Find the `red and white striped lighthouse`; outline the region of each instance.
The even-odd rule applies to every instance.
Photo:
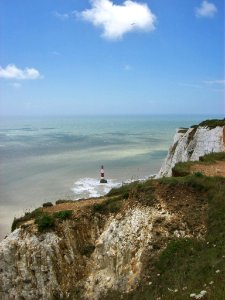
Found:
[[[107,183],[107,180],[105,178],[104,166],[102,164],[100,172],[100,183]]]
[[[103,165],[101,166],[100,175],[101,179],[104,179],[104,166]]]

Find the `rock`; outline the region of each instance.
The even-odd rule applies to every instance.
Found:
[[[156,177],[159,178],[165,176],[172,176],[172,169],[176,163],[180,162],[193,161],[199,160],[199,157],[208,154],[212,152],[221,152],[225,151],[225,142],[223,138],[225,127],[221,126],[218,126],[212,129],[205,127],[197,127],[197,129],[193,128],[188,129],[187,131],[182,133],[178,128],[174,138],[173,144],[170,148],[167,157],[160,170]]]
[[[107,180],[106,179],[102,179],[101,178],[100,183],[107,183]]]

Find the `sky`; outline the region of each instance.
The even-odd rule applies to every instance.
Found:
[[[128,0],[124,1],[114,0],[41,0],[37,1],[25,0],[0,0],[0,116],[60,115],[93,114],[171,114],[225,114],[225,104],[224,91],[225,87],[224,64],[224,19],[225,13],[223,0]]]

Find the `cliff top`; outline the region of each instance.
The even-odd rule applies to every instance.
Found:
[[[211,299],[223,299],[223,292],[225,268],[224,252],[225,240],[224,228],[225,208],[224,204],[225,190],[225,179],[221,177],[206,177],[197,169],[193,172],[189,173],[182,177],[167,177],[156,180],[148,180],[142,183],[136,182],[114,189],[105,197],[74,202],[58,201],[56,205],[44,207],[27,214],[24,219],[17,220],[16,226],[22,226],[22,232],[37,236],[42,241],[46,233],[50,231],[62,239],[60,243],[61,251],[65,252],[65,240],[76,241],[76,262],[71,262],[66,272],[75,276],[74,282],[78,282],[80,278],[86,278],[91,271],[90,264],[100,257],[100,249],[109,242],[109,252],[103,251],[104,259],[110,260],[111,243],[116,239],[116,257],[131,252],[125,259],[129,260],[123,269],[130,267],[134,271],[138,264],[134,265],[133,261],[136,251],[140,251],[145,239],[141,240],[142,234],[150,234],[150,246],[145,246],[141,259],[142,265],[141,277],[137,288],[126,293],[115,290],[109,290],[101,299],[118,299],[131,300],[140,299],[144,300],[155,299],[164,295],[163,299],[190,299],[190,293],[199,294],[201,290],[205,290]],[[201,159],[201,165],[206,167],[225,162],[225,153],[212,154]],[[138,213],[143,223],[145,212],[148,217],[140,229],[140,221],[132,216],[132,212]],[[102,234],[100,239],[92,241],[93,229]],[[136,233],[127,231],[133,226],[138,229]],[[63,268],[59,279],[63,281],[65,273]],[[95,269],[92,276],[98,276],[99,269]],[[95,287],[102,283],[96,279]],[[200,165],[192,162],[191,167]],[[110,280],[111,272],[105,280]],[[63,288],[66,292],[67,280]],[[80,296],[70,299],[83,299]],[[123,251],[123,242],[127,248]],[[155,220],[151,221],[153,212]],[[73,274],[76,265],[76,275]],[[84,291],[80,288],[81,296]],[[101,241],[103,235],[105,240]],[[122,241],[119,235],[123,236]],[[188,232],[183,237],[184,232]],[[97,266],[101,262],[97,261]]]
[[[220,176],[225,177],[225,152],[220,152],[218,153],[212,153],[199,158],[199,161],[195,161],[181,162],[177,163],[172,170],[172,175],[177,177],[182,176],[187,176],[187,175],[199,172],[200,173],[207,176]]]
[[[159,180],[153,180],[149,180],[144,183],[134,182],[130,184],[126,184],[119,188],[114,188],[104,197],[79,200],[80,201],[64,200],[58,200],[55,205],[48,202],[43,204],[42,208],[35,209],[34,211],[25,213],[23,217],[15,219],[12,225],[12,230],[14,230],[22,225],[23,226],[36,223],[40,231],[53,228],[54,222],[58,220],[70,219],[73,214],[73,218],[78,219],[84,216],[91,215],[96,212],[107,215],[111,213],[116,213],[121,210],[121,208],[132,193],[136,193],[138,189],[149,192],[152,189],[157,189],[160,193],[160,189],[158,184]],[[200,174],[208,176],[218,176],[225,177],[225,152],[213,153],[200,157],[200,161],[191,161],[179,163],[176,164],[172,171],[173,176],[177,177],[182,176],[186,176],[192,174]],[[181,192],[180,197],[184,197],[183,192]]]
[[[35,286],[38,278],[48,278],[54,275],[54,280],[49,280],[48,284],[57,283],[63,295],[70,295],[70,299],[84,299],[85,293],[90,293],[86,299],[116,300],[114,299],[135,300],[161,299],[170,300],[190,299],[190,294],[195,293],[194,300],[204,289],[209,299],[223,299],[224,295],[225,253],[225,234],[224,230],[225,214],[225,178],[218,176],[206,177],[198,167],[207,168],[225,163],[225,153],[215,153],[201,158],[201,162],[191,162],[191,165],[183,163],[178,165],[176,177],[166,177],[156,180],[152,179],[144,182],[134,182],[112,190],[104,197],[78,201],[66,201],[60,200],[54,205],[48,203],[19,219],[14,220],[13,229],[21,227],[11,235],[15,238],[10,241],[10,236],[2,242],[1,263],[0,280],[6,278],[4,291],[8,291],[7,285],[9,281],[7,276],[12,276],[12,289],[14,289],[15,277],[20,284],[14,292],[18,294],[21,288],[27,293],[31,283]],[[47,290],[45,285],[42,289],[31,289],[35,295]],[[26,272],[20,273],[22,264]],[[50,299],[50,293],[46,296],[41,299]],[[49,251],[54,251],[49,254],[43,255]]]
[[[193,128],[198,127],[207,127],[211,129],[216,128],[214,127],[221,126],[219,127],[225,126],[225,118],[223,119],[214,119],[206,120],[202,122],[197,125],[190,126]]]

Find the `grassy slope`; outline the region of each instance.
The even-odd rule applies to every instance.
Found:
[[[202,127],[207,127],[211,129],[212,129],[218,126],[225,126],[225,119],[209,119],[211,120],[206,120],[197,125],[190,126],[193,128],[201,126]]]
[[[196,162],[189,161],[187,162],[181,163],[177,163],[174,167],[172,171],[173,176],[179,177],[180,176],[188,176],[186,175],[190,174],[190,169]],[[200,161],[198,163],[205,165],[208,164],[212,164],[216,162],[217,161],[225,161],[225,152],[221,152],[217,153],[212,153],[199,158]]]
[[[206,177],[200,173],[196,173],[192,175],[189,174],[189,168],[195,162],[187,163],[180,163],[174,167],[184,177],[177,177],[163,178],[157,181],[162,185],[166,185],[168,189],[176,188],[181,190],[185,187],[191,187],[196,193],[200,193],[208,202],[207,228],[207,232],[205,240],[201,240],[185,238],[175,239],[168,244],[166,248],[154,262],[153,267],[149,268],[148,280],[140,284],[139,288],[135,291],[127,295],[123,295],[113,292],[106,296],[105,300],[123,299],[128,300],[138,300],[165,299],[171,300],[190,299],[190,295],[193,293],[199,294],[202,290],[207,290],[207,295],[201,299],[225,300],[225,178],[219,177]],[[220,160],[225,160],[225,153],[214,153],[201,158],[202,164],[210,164]]]
[[[208,203],[207,228],[207,232],[205,240],[190,239],[186,238],[175,239],[170,242],[158,258],[150,264],[145,265],[145,272],[147,280],[143,280],[140,284],[139,288],[131,293],[126,295],[119,294],[111,290],[104,300],[126,299],[124,300],[137,300],[166,299],[171,300],[190,299],[190,293],[198,293],[202,290],[206,290],[208,295],[204,299],[225,300],[225,178],[219,177],[207,177],[197,172],[196,174],[179,177],[164,178],[157,181],[153,180],[142,183],[133,183],[111,191],[108,196],[99,205],[93,205],[93,212],[104,214],[116,213],[127,198],[131,195],[141,195],[141,200],[137,197],[137,201],[143,201],[151,205],[151,201],[154,201],[154,195],[155,183],[170,190],[175,188],[180,190],[182,196],[182,190],[189,187],[199,195],[200,193]],[[212,154],[201,159],[203,164],[225,159],[224,154]],[[37,210],[25,219],[35,218],[37,223],[40,218],[41,214],[40,210]],[[69,215],[63,216],[55,214],[53,218],[60,219],[67,217],[72,217]],[[186,168],[186,164],[179,164],[179,168]]]
[[[204,299],[225,300],[225,203],[225,178],[199,176],[198,174],[185,177],[177,178],[165,178],[160,180],[160,185],[167,185],[168,189],[175,186],[180,189],[185,186],[192,187],[198,193],[200,192],[207,200],[209,206],[207,220],[207,234],[205,240],[190,239],[186,238],[175,239],[169,243],[165,250],[161,253],[160,257],[155,260],[152,267],[146,273],[149,277],[148,281],[141,283],[139,288],[135,291],[127,295],[123,295],[121,299],[130,300],[139,300],[156,299],[160,296],[160,299],[190,299],[190,293],[198,293],[203,290],[207,290],[207,295]],[[108,300],[120,299],[122,294],[112,292],[104,298]]]

